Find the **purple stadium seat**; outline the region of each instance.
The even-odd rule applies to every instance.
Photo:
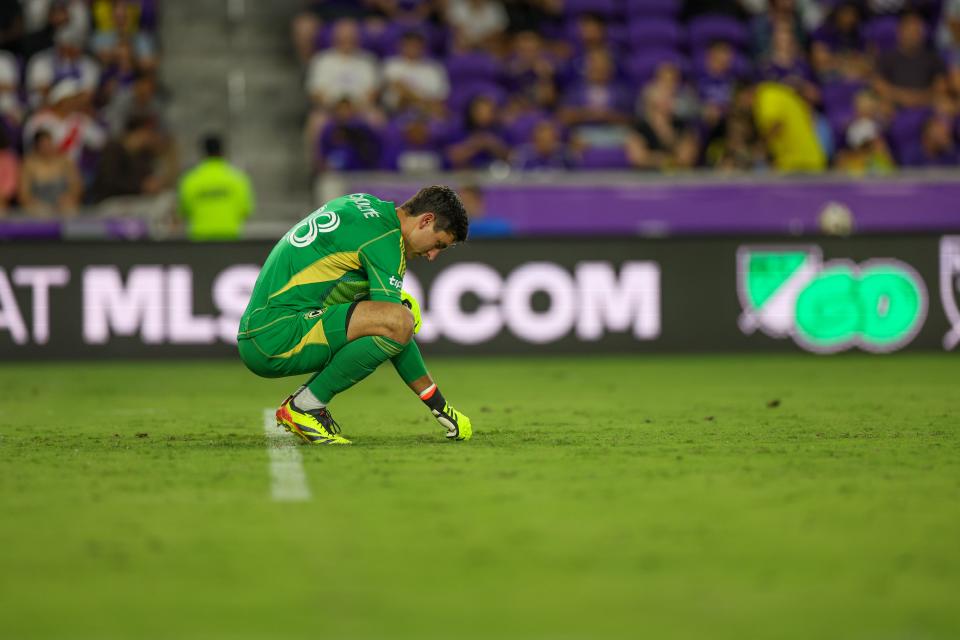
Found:
[[[740,48],[745,47],[748,41],[749,33],[746,25],[728,15],[708,14],[693,18],[688,25],[688,35],[691,48],[701,49],[706,48],[713,41],[724,41]]]
[[[888,137],[895,155],[899,159],[905,150],[919,141],[925,123],[932,113],[929,108],[914,108],[898,110],[889,126]]]
[[[491,55],[481,52],[473,52],[450,56],[446,62],[448,74],[454,83],[483,82],[492,82],[497,80],[500,72],[499,62]]]
[[[883,16],[871,20],[863,27],[864,38],[868,47],[873,48],[879,51],[886,51],[896,48],[898,18],[893,16]]]
[[[679,15],[682,7],[682,0],[625,0],[625,9],[628,16],[631,20],[656,17],[665,18],[674,18]]]
[[[596,14],[609,20],[619,14],[619,10],[618,3],[613,0],[565,0],[564,5],[564,12],[569,15]]]
[[[585,170],[599,170],[626,169],[630,167],[625,151],[623,147],[589,147],[582,152],[578,168]]]
[[[866,84],[861,82],[828,82],[823,85],[821,91],[821,96],[824,109],[828,113],[842,109],[850,109],[853,105],[854,99],[857,94],[866,87]]]
[[[634,51],[640,51],[649,49],[680,48],[684,43],[682,27],[674,20],[663,18],[649,18],[640,20],[634,20],[629,23],[628,31],[630,48]]]
[[[678,66],[683,74],[689,73],[689,64],[686,58],[680,53],[672,49],[657,49],[638,52],[626,62],[626,71],[629,78],[639,85],[645,84],[653,75],[659,65],[665,62],[670,62]]]
[[[537,111],[533,111],[520,115],[507,125],[506,132],[510,143],[518,146],[529,142],[533,131],[540,122],[549,119],[549,116],[543,112]]]

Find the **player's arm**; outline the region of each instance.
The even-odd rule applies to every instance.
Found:
[[[472,424],[469,418],[450,405],[446,400],[426,368],[417,343],[412,339],[405,347],[403,351],[391,359],[397,372],[412,391],[421,399],[441,425],[447,430],[446,437],[453,440],[466,440],[472,436]],[[416,299],[407,292],[402,292],[402,304],[410,310],[414,317],[414,333],[418,332],[422,325],[420,306]]]

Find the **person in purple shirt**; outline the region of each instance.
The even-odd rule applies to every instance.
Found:
[[[614,64],[610,53],[602,48],[589,51],[585,61],[584,80],[567,91],[559,115],[561,122],[567,126],[574,126],[586,124],[622,124],[628,121],[632,103],[630,91],[616,80]]]
[[[716,41],[709,44],[704,61],[704,68],[695,83],[702,106],[701,117],[707,130],[714,128],[725,118],[733,98],[735,87],[745,79],[736,70],[734,64],[735,60],[733,47],[728,42]]]
[[[497,161],[505,161],[509,153],[509,149],[503,129],[497,119],[497,105],[490,96],[480,95],[472,99],[468,106],[464,132],[459,139],[447,148],[447,155],[450,163],[454,169],[485,168]]]
[[[902,152],[901,165],[909,167],[956,167],[960,162],[960,154],[953,136],[953,128],[950,120],[939,115],[933,115],[924,125],[920,143]]]
[[[760,75],[763,80],[778,82],[792,87],[805,99],[812,104],[816,104],[820,102],[819,90],[813,82],[811,71],[799,49],[799,45],[791,27],[786,24],[778,24],[774,28],[769,56],[765,59],[760,68]]]
[[[813,68],[821,82],[841,80],[865,80],[870,73],[871,63],[866,53],[866,45],[863,33],[863,11],[859,3],[849,0],[845,0],[834,8],[824,25],[813,33],[810,49],[810,57]]]
[[[335,105],[330,121],[324,127],[319,137],[316,156],[316,167],[318,171],[347,171],[374,170],[379,168],[381,156],[381,142],[377,133],[360,117],[349,99],[344,98]]]
[[[515,150],[512,159],[512,166],[517,169],[526,171],[537,170],[557,170],[568,169],[574,166],[573,159],[563,142],[559,128],[553,121],[546,119],[537,124],[533,130],[530,142],[521,146]]]
[[[438,133],[430,128],[429,121],[424,117],[416,117],[401,121],[393,135],[388,137],[384,154],[383,169],[408,173],[412,172],[441,171],[445,166]]]
[[[513,36],[512,53],[504,64],[504,73],[506,84],[514,95],[522,96],[527,103],[542,109],[552,109],[555,105],[558,97],[557,74],[557,62],[549,55],[545,49],[542,37],[534,31],[523,31]]]

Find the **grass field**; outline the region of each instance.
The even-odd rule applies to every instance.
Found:
[[[435,360],[432,369],[447,397],[473,418],[477,435],[468,443],[452,444],[388,367],[336,400],[333,409],[353,448],[299,447],[312,500],[292,503],[272,501],[262,411],[280,402],[294,382],[257,379],[236,363],[0,364],[0,638],[767,638],[944,639],[960,635],[960,359],[947,355],[819,358],[800,356]]]

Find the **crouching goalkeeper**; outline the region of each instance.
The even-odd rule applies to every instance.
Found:
[[[441,251],[467,238],[468,218],[458,195],[447,186],[425,187],[399,207],[366,194],[353,194],[332,200],[294,226],[274,247],[260,272],[248,306],[241,319],[237,344],[241,359],[252,372],[265,378],[312,374],[308,381],[282,403],[276,413],[278,424],[311,444],[349,444],[327,408],[334,396],[364,379],[388,358],[404,381],[424,402],[452,440],[468,440],[472,434],[471,420],[448,404],[428,372],[413,336],[420,326],[419,305],[401,289],[408,258],[421,257],[433,261]]]

